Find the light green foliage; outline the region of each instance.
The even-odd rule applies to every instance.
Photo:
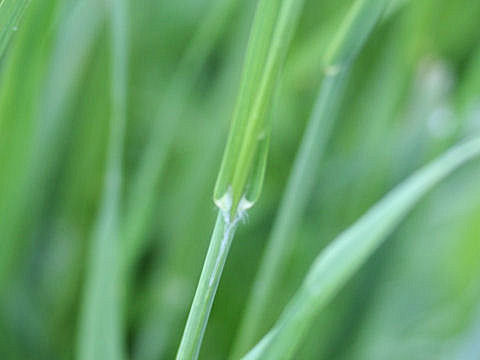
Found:
[[[0,58],[2,57],[9,43],[9,41],[13,34],[18,31],[18,25],[21,19],[25,9],[28,4],[27,0],[5,0],[0,3]]]
[[[479,0],[300,0],[187,0],[183,1],[69,0],[0,0],[0,358],[9,360],[110,359],[154,360],[179,358],[216,360],[248,358],[320,360],[403,360],[448,359],[477,360],[480,289],[478,279],[480,192],[478,159],[459,169],[437,184],[433,185],[474,152],[480,132]]]
[[[304,1],[291,1],[263,0],[259,2],[250,36],[240,88],[231,128],[221,167],[214,191],[214,201],[221,210],[229,213],[230,218],[236,218],[237,212],[248,209],[258,198],[262,184],[270,129],[266,119],[268,107],[271,101],[280,65],[283,61],[301,9]],[[238,209],[242,197],[245,203]]]
[[[123,354],[121,316],[121,255],[120,217],[121,195],[123,172],[123,160],[127,102],[128,28],[127,16],[128,10],[126,0],[113,0],[107,4],[111,43],[110,78],[110,101],[111,107],[110,112],[109,135],[103,192],[97,221],[94,227],[88,262],[88,269],[81,312],[80,313],[78,338],[77,359],[123,359]]]
[[[480,155],[480,139],[477,138],[452,149],[431,164],[420,170],[388,194],[353,225],[339,236],[316,258],[303,283],[271,331],[260,344],[261,351],[257,350],[250,355],[246,354],[245,359],[287,359],[292,358],[302,336],[306,331],[313,320],[315,315],[335,294],[358,269],[392,230],[404,217],[422,196],[442,179],[467,161]]]

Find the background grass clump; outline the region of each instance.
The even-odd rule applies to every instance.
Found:
[[[301,2],[260,0],[169,1],[85,0],[0,0],[0,358],[5,359],[131,359],[140,360],[175,359],[218,212],[212,197],[236,103],[245,108],[240,117],[261,123],[258,133],[270,135],[261,196],[237,226],[200,349],[199,359],[354,359],[471,360],[480,359],[480,260],[480,169],[478,159],[456,169],[480,151],[480,3],[476,0],[430,0],[408,1],[338,0]],[[227,162],[222,191],[228,189],[229,173],[243,158],[232,153]],[[249,177],[245,174],[235,195],[235,206],[248,189]],[[259,145],[249,139],[245,150],[252,164]],[[427,193],[430,188],[454,169],[454,173]],[[288,17],[290,4],[300,17]],[[261,118],[254,117],[256,100]]]

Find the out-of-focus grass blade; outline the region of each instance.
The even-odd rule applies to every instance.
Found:
[[[4,0],[0,2],[0,59],[1,59],[8,45],[9,41],[14,33],[18,30],[18,27],[25,9],[27,6],[30,0]]]
[[[328,50],[325,70],[326,74],[318,96],[316,104],[302,141],[273,230],[252,291],[233,351],[233,358],[238,358],[247,352],[250,347],[258,340],[266,326],[261,315],[266,311],[269,302],[274,296],[274,289],[281,279],[278,275],[279,271],[289,255],[292,244],[291,239],[292,231],[298,226],[312,190],[322,155],[328,139],[338,105],[342,96],[346,72],[380,17],[388,1],[357,0],[354,4]]]
[[[21,127],[29,118],[33,121],[31,130],[22,129],[22,141],[15,142],[21,147],[21,151],[5,149],[5,160],[0,159],[4,172],[0,176],[0,194],[3,190],[7,193],[2,198],[2,203],[5,207],[5,216],[0,216],[0,229],[3,241],[3,250],[0,257],[6,256],[0,262],[0,289],[3,285],[2,280],[15,262],[20,248],[26,241],[25,236],[17,236],[18,231],[23,228],[20,224],[26,220],[22,213],[27,207],[32,215],[30,221],[37,215],[44,199],[46,182],[49,174],[58,162],[61,136],[66,126],[66,122],[62,121],[65,110],[71,102],[76,89],[76,85],[83,70],[103,18],[103,3],[95,0],[89,0],[78,3],[59,25],[59,33],[53,39],[51,59],[32,62],[36,53],[35,48],[28,41],[34,42],[39,48],[46,52],[47,44],[40,41],[36,28],[49,28],[49,25],[32,24],[29,13],[35,13],[35,21],[41,21],[44,12],[50,11],[46,1],[42,6],[33,4],[26,10],[25,29],[19,28],[18,42],[13,49],[11,69],[6,66],[2,88],[5,94],[0,93],[0,126],[4,121]],[[20,89],[21,86],[33,92],[36,86],[42,89],[34,94],[40,94],[40,99],[32,99],[32,105],[28,104],[31,95]],[[31,72],[38,71],[38,66],[45,66],[42,70],[47,76],[26,75],[26,69]],[[9,161],[16,170],[23,166],[25,173],[16,177],[14,170],[7,170]],[[29,146],[36,150],[22,159],[16,157],[26,152]],[[13,140],[13,130],[3,131],[0,136],[8,136]],[[34,106],[36,110],[30,114],[25,111]],[[27,64],[22,66],[21,57],[25,57]],[[12,181],[11,187],[1,181]],[[21,145],[23,141],[27,141],[28,146]],[[4,150],[0,147],[0,158]],[[7,146],[8,142],[3,141],[3,146]],[[38,81],[38,85],[33,85],[33,81]],[[30,31],[33,35],[23,34]],[[19,68],[16,74],[13,68]],[[4,211],[0,206],[0,214]],[[44,83],[39,83],[45,77]]]
[[[125,262],[126,270],[130,268],[144,248],[146,243],[144,235],[151,219],[154,207],[156,186],[160,178],[171,145],[175,136],[175,131],[180,120],[187,98],[199,77],[209,55],[224,31],[227,21],[238,4],[238,0],[217,0],[199,26],[181,59],[169,85],[162,96],[152,131],[145,149],[140,159],[139,167],[134,176],[132,187],[127,193],[126,210],[123,229]]]
[[[372,29],[378,21],[389,1],[390,0],[357,0],[353,5],[327,51],[326,58],[326,72],[331,74],[343,70],[343,67],[348,65],[353,60],[360,50],[368,37]]]
[[[119,217],[121,198],[123,149],[126,115],[127,88],[128,30],[127,4],[125,0],[114,0],[107,3],[110,13],[111,49],[111,116],[106,170],[103,196],[96,226],[93,234],[88,263],[88,271],[84,293],[84,299],[79,328],[77,356],[79,360],[88,359],[115,360],[123,358],[123,342],[121,330],[121,297],[120,272],[121,260],[120,221]]]
[[[198,252],[192,249],[191,239],[197,237],[207,231],[207,227],[202,225],[205,220],[205,216],[212,208],[207,194],[211,187],[211,182],[215,180],[215,172],[218,166],[218,159],[225,142],[219,135],[213,140],[207,136],[200,137],[199,149],[190,160],[191,165],[182,177],[189,178],[189,187],[178,193],[176,202],[179,206],[171,211],[182,216],[175,216],[174,234],[171,236],[177,240],[171,243],[165,260],[158,264],[152,277],[150,295],[147,301],[146,312],[142,317],[132,356],[138,360],[152,360],[162,358],[171,358],[176,351],[177,344],[171,340],[180,338],[185,312],[193,295],[199,263],[202,259],[198,258]],[[208,129],[225,127],[224,116],[234,104],[235,86],[238,80],[243,58],[244,45],[250,24],[250,11],[245,11],[235,29],[230,43],[225,67],[208,102],[209,112],[202,116],[207,120],[201,125],[205,134],[211,133]],[[203,248],[208,238],[195,244],[197,248]],[[173,297],[170,289],[175,289],[182,295]],[[185,123],[183,127],[191,129],[191,123]],[[198,130],[191,130],[198,136]],[[193,120],[197,121],[197,111]],[[247,6],[252,7],[253,0]],[[183,264],[180,269],[177,264]]]
[[[5,282],[13,265],[22,252],[31,218],[26,219],[24,212],[34,196],[36,200],[37,192],[31,194],[33,160],[40,148],[36,150],[35,117],[38,107],[36,95],[42,88],[43,73],[47,67],[50,32],[38,33],[37,28],[47,29],[51,26],[56,8],[56,1],[46,1],[40,5],[34,2],[28,9],[25,20],[25,26],[20,29],[12,48],[5,60],[0,87],[0,234],[2,241],[2,250],[0,254],[0,294],[4,289]],[[40,192],[43,188],[36,183],[36,191]],[[42,163],[49,163],[44,158]]]
[[[254,350],[243,358],[247,360],[260,359],[288,359],[293,356],[303,336],[319,310],[326,304],[376,249],[393,229],[405,216],[427,191],[460,166],[480,154],[480,138],[476,138],[453,148],[433,162],[418,171],[388,194],[353,225],[347,230],[338,236],[316,259],[302,285],[281,316],[265,340],[258,345],[264,351]]]

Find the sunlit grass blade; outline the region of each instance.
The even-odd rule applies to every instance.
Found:
[[[279,271],[286,262],[293,244],[291,240],[292,234],[299,223],[313,188],[323,152],[329,137],[336,111],[342,96],[348,69],[380,17],[388,1],[357,0],[354,4],[327,51],[327,57],[325,63],[325,76],[317,100],[302,141],[270,238],[256,279],[253,288],[232,354],[234,359],[243,355],[261,337],[262,333],[267,327],[261,315],[266,311],[269,302],[273,299],[275,287],[282,280],[278,275]]]
[[[78,335],[77,356],[78,360],[89,359],[115,360],[123,358],[123,345],[121,329],[121,286],[119,277],[121,261],[121,245],[119,232],[122,179],[122,166],[126,113],[127,74],[128,42],[127,2],[123,0],[114,0],[108,3],[111,38],[111,110],[110,127],[103,195],[89,253],[88,269]]]
[[[17,30],[22,18],[22,16],[29,2],[28,0],[4,0],[0,2],[0,57],[1,59],[5,51],[12,36]]]
[[[266,337],[258,346],[243,358],[247,360],[262,359],[288,359],[292,357],[309,326],[315,318],[318,313],[377,248],[420,199],[436,184],[466,162],[480,155],[480,138],[476,138],[452,148],[433,162],[418,171],[388,194],[353,225],[337,237],[316,259],[300,288],[287,306],[275,325]]]
[[[32,4],[26,11],[24,22],[25,26],[19,29],[11,48],[6,57],[2,61],[2,76],[0,86],[0,169],[0,232],[2,240],[2,250],[0,254],[0,293],[2,293],[8,277],[22,254],[29,237],[28,231],[39,204],[32,200],[32,196],[36,200],[42,192],[44,182],[40,181],[41,175],[34,172],[39,166],[36,160],[41,160],[44,167],[48,168],[50,162],[45,158],[39,157],[46,152],[35,147],[39,145],[37,129],[39,121],[36,116],[39,109],[36,96],[43,88],[43,73],[48,67],[51,31],[39,34],[36,28],[49,28],[52,24],[57,5],[56,1],[45,1],[42,5]],[[28,207],[33,216],[27,219],[24,212]]]
[[[35,21],[40,22],[46,11],[52,11],[54,2],[45,2],[40,11],[34,3],[26,9],[25,28],[19,27],[12,49],[12,68],[3,68],[7,71],[2,81],[9,96],[1,96],[0,115],[0,123],[4,120],[20,126],[26,126],[28,119],[32,119],[32,134],[25,128],[21,131],[23,139],[29,141],[29,146],[23,146],[21,141],[15,142],[24,149],[18,151],[10,149],[9,152],[28,157],[21,160],[7,153],[7,162],[13,161],[12,166],[17,169],[24,165],[26,173],[21,175],[9,170],[6,161],[2,165],[4,172],[10,174],[6,180],[12,181],[12,186],[23,188],[15,190],[9,185],[0,186],[0,192],[4,190],[12,195],[18,194],[15,202],[10,202],[7,196],[2,197],[5,208],[5,216],[1,216],[0,231],[3,235],[3,251],[0,256],[0,289],[3,285],[2,277],[10,271],[19,256],[21,247],[28,241],[27,235],[18,236],[19,229],[25,229],[23,211],[28,208],[32,215],[29,221],[33,221],[39,213],[45,197],[48,175],[58,163],[61,138],[66,126],[63,116],[74,95],[79,78],[85,68],[85,64],[97,34],[96,30],[100,25],[103,14],[103,6],[94,1],[84,1],[65,15],[65,19],[60,22],[58,26],[61,31],[51,38],[53,43],[50,50],[45,42],[39,44],[40,38],[34,27],[48,28],[52,25],[32,25],[31,13],[35,13]],[[36,48],[31,45],[29,41],[35,42],[42,51],[51,50],[48,59],[36,60],[36,66],[22,65],[21,56],[29,64],[38,56]],[[24,90],[19,90],[23,86],[30,91],[39,88],[40,100],[27,106],[26,101],[31,96]],[[39,71],[40,66],[44,66],[45,78],[34,75],[35,71]],[[30,154],[24,154],[30,146],[36,150]],[[30,107],[35,105],[35,113],[27,113]],[[5,134],[14,139],[12,130],[8,130]],[[23,35],[29,31],[34,35]],[[14,101],[22,105],[12,105]],[[19,47],[26,47],[20,51]]]
[[[266,118],[280,67],[283,61],[304,1],[287,1],[263,0],[258,5],[250,36],[241,84],[229,137],[214,191],[214,201],[220,210],[209,248],[222,250],[208,252],[177,355],[177,359],[197,359],[204,333],[223,268],[236,227],[244,212],[253,205],[260,193],[265,170],[269,136],[269,130]]]
[[[214,201],[221,210],[228,213],[233,219],[236,215],[238,206],[246,191],[248,177],[251,173],[255,155],[259,150],[262,140],[268,136],[269,126],[266,117],[274,88],[277,75],[283,60],[304,1],[295,2],[286,0],[280,5],[278,1],[261,1],[258,6],[249,42],[242,81],[233,118],[232,126],[214,191]]]

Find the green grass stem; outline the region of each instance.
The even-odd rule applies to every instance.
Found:
[[[128,13],[126,0],[112,0],[107,3],[109,12],[111,40],[111,110],[110,127],[103,195],[89,253],[89,265],[85,288],[78,335],[77,359],[81,360],[88,359],[117,360],[123,358],[123,340],[121,322],[121,285],[119,276],[121,263],[120,220],[122,181],[122,163],[126,120],[128,41]]]
[[[267,311],[268,304],[274,296],[275,288],[281,280],[278,276],[287,260],[293,245],[292,237],[295,229],[298,227],[314,185],[325,147],[328,140],[335,116],[335,110],[338,106],[342,96],[346,73],[351,63],[360,50],[382,13],[387,1],[358,0],[354,4],[327,51],[327,56],[324,79],[292,170],[290,178],[257,276],[246,309],[233,350],[232,358],[236,359],[247,352],[250,347],[260,338],[266,326],[261,315]]]

